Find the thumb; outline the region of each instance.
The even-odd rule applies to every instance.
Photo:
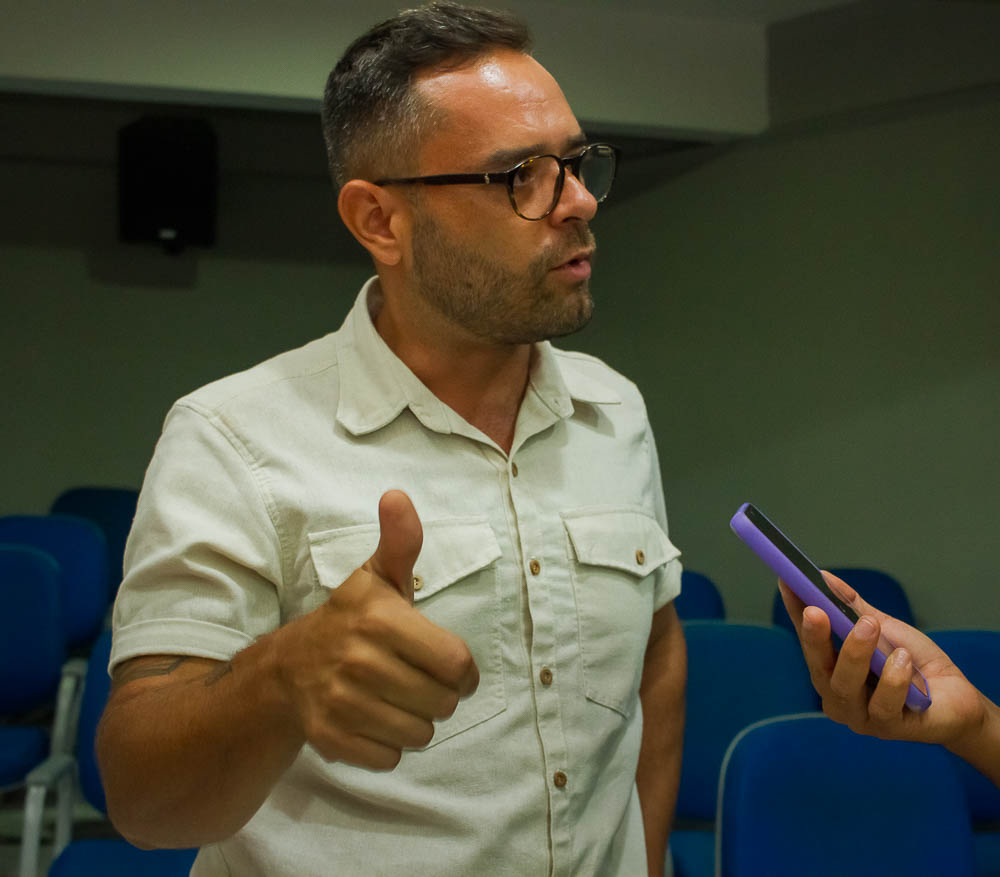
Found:
[[[391,490],[382,495],[379,505],[380,541],[369,563],[371,570],[389,583],[409,602],[413,603],[413,568],[422,547],[422,525],[410,498],[403,491]]]

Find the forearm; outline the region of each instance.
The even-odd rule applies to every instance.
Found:
[[[140,665],[133,677],[115,688],[99,727],[97,747],[110,818],[121,833],[135,844],[148,847],[191,847],[219,841],[241,828],[259,808],[282,773],[292,764],[304,740],[282,695],[275,667],[275,634],[253,643],[227,664],[193,659],[162,659],[163,666]]]
[[[967,734],[945,747],[970,763],[1000,788],[1000,706],[983,696],[985,708],[982,721]]]
[[[636,780],[643,815],[649,876],[662,874],[670,828],[673,821],[680,778],[685,708],[686,652],[681,627],[674,614],[663,635],[650,645],[646,657],[640,693],[644,715],[643,734]]]

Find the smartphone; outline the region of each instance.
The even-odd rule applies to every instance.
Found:
[[[743,503],[731,520],[730,526],[739,538],[746,543],[806,605],[820,607],[830,619],[832,631],[842,642],[859,619],[858,615],[830,589],[818,568],[758,509],[750,503]],[[915,668],[906,699],[907,706],[916,711],[924,711],[931,703],[926,679]],[[871,672],[879,677],[888,656],[895,647],[882,635],[871,661]]]

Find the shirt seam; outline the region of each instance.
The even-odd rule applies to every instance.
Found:
[[[264,484],[266,480],[262,466],[251,451],[248,443],[240,438],[232,427],[219,413],[205,408],[192,400],[177,402],[178,406],[189,410],[200,417],[220,434],[234,450],[246,467],[252,482],[274,532],[279,552],[279,569],[281,581],[275,584],[283,587],[287,579],[286,539],[282,536],[283,529],[279,511],[271,493]]]

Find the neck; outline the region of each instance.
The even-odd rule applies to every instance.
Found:
[[[383,306],[375,318],[375,328],[390,348],[432,393],[467,421],[491,438],[506,454],[511,450],[518,413],[528,381],[532,355],[532,344],[496,344],[478,337],[431,310],[401,307],[401,302],[412,302],[413,298],[384,294]]]

